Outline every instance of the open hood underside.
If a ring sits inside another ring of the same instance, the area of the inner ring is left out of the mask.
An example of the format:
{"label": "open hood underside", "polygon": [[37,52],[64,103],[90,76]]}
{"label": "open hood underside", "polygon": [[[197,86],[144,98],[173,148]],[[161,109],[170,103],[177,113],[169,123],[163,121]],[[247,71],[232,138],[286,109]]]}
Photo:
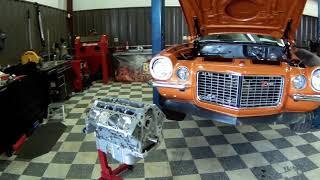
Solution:
{"label": "open hood underside", "polygon": [[302,14],[307,0],[180,0],[180,3],[186,18],[191,35],[196,37],[197,33],[194,23],[194,17],[198,17],[200,32],[198,32],[202,35],[228,33],[247,33],[267,35],[277,38],[281,38],[285,37],[294,40],[296,31],[299,25]]}

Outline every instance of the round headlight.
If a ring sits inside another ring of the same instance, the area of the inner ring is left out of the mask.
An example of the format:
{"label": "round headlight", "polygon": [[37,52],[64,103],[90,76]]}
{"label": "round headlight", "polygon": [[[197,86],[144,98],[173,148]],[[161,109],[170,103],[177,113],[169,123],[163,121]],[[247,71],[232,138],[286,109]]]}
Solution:
{"label": "round headlight", "polygon": [[296,76],[293,80],[293,84],[295,89],[301,90],[305,88],[307,84],[307,80],[305,76],[303,75],[298,75],[300,76]]}
{"label": "round headlight", "polygon": [[189,74],[189,71],[187,67],[181,67],[177,70],[177,74],[178,78],[185,81],[188,80],[190,72]]}
{"label": "round headlight", "polygon": [[312,88],[316,91],[320,91],[320,69],[317,69],[313,71],[312,76],[311,82],[312,86]]}
{"label": "round headlight", "polygon": [[167,57],[161,56],[157,56],[152,59],[150,63],[150,72],[153,78],[159,80],[167,80],[171,78],[173,71],[173,66],[171,60]]}

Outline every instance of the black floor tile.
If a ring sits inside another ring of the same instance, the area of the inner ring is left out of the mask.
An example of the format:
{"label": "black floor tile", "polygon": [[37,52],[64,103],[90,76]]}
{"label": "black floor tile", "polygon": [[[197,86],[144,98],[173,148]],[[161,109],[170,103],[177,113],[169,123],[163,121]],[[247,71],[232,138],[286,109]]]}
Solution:
{"label": "black floor tile", "polygon": [[145,157],[145,162],[164,162],[168,161],[168,159],[167,154],[165,149],[160,149],[162,150],[157,150],[150,152],[146,158]]}
{"label": "black floor tile", "polygon": [[189,148],[190,151],[193,158],[194,159],[198,159],[211,158],[215,157],[215,155],[211,148],[209,147],[192,147],[194,148]]}
{"label": "black floor tile", "polygon": [[194,174],[198,174],[198,171],[194,163],[194,161],[190,160],[188,161],[174,161],[170,162],[171,171],[173,175],[174,176],[189,175]]}
{"label": "black floor tile", "polygon": [[305,172],[313,170],[317,168],[318,168],[314,163],[307,158],[300,158],[302,159],[298,159],[291,162],[299,169],[297,170],[302,170],[300,171]]}
{"label": "black floor tile", "polygon": [[0,180],[18,180],[20,176],[18,175],[6,173],[4,173],[0,176]]}
{"label": "black floor tile", "polygon": [[287,128],[282,128],[284,129],[278,129],[276,130],[279,134],[283,136],[283,137],[294,136],[296,135],[294,132]]}
{"label": "black floor tile", "polygon": [[216,173],[202,174],[200,175],[202,180],[229,180],[228,176],[227,175],[225,172],[218,172],[220,173]]}
{"label": "black floor tile", "polygon": [[65,118],[74,119],[81,119],[79,118],[83,115],[80,113],[68,113],[67,117]]}
{"label": "black floor tile", "polygon": [[94,96],[83,96],[81,100],[89,100],[94,99]]}
{"label": "black floor tile", "polygon": [[260,179],[263,180],[271,180],[280,179],[282,177],[281,174],[280,174],[271,166],[265,166],[261,167],[255,167],[251,169],[251,170],[256,177],[260,180]]}
{"label": "black floor tile", "polygon": [[52,147],[51,151],[53,151],[57,152],[60,148],[62,144],[62,142],[58,142]]}
{"label": "black floor tile", "polygon": [[79,164],[72,164],[69,171],[67,175],[67,178],[74,179],[90,179],[91,177],[94,166],[95,165]]}
{"label": "black floor tile", "polygon": [[187,147],[187,146],[186,142],[184,138],[172,138],[168,139],[165,139],[166,148],[183,148]]}
{"label": "black floor tile", "polygon": [[244,162],[243,162],[239,156],[229,156],[231,157],[226,157],[218,158],[218,159],[220,163],[223,167],[225,171],[229,171],[242,169],[247,168],[247,167]]}
{"label": "black floor tile", "polygon": [[247,140],[251,142],[255,141],[259,141],[267,139],[258,132],[249,132],[247,133],[242,134],[245,136]]}
{"label": "black floor tile", "polygon": [[273,139],[269,141],[278,149],[282,149],[294,146],[288,141],[284,138],[279,138],[277,139]]}
{"label": "black floor tile", "polygon": [[288,161],[287,159],[280,151],[276,150],[274,151],[262,152],[262,154],[267,161],[271,164],[278,163],[286,161]]}
{"label": "black floor tile", "polygon": [[163,125],[163,129],[180,129],[180,127],[178,123],[179,122],[164,122]]}
{"label": "black floor tile", "polygon": [[137,164],[136,163],[133,167],[133,170],[130,170],[125,172],[121,174],[122,177],[127,178],[144,178],[145,174],[144,169],[144,164],[140,163]]}
{"label": "black floor tile", "polygon": [[73,152],[58,152],[54,157],[52,160],[52,163],[65,164],[71,164],[75,158],[77,153]]}
{"label": "black floor tile", "polygon": [[76,124],[77,125],[85,125],[85,119],[82,119],[82,118],[78,120]]}
{"label": "black floor tile", "polygon": [[25,170],[24,169],[23,175],[27,175],[31,176],[42,177],[42,176],[46,170],[49,164],[43,163],[30,163]]}
{"label": "black floor tile", "polygon": [[307,144],[305,145],[304,145],[296,147],[298,150],[302,152],[305,156],[309,156],[319,153],[319,151],[312,146],[313,145]]}
{"label": "black floor tile", "polygon": [[232,134],[239,133],[239,131],[233,126],[222,126],[217,128],[224,134]]}
{"label": "black floor tile", "polygon": [[304,134],[299,136],[301,137],[309,143],[311,143],[315,142],[320,141],[320,139],[316,136],[314,134],[308,133],[309,134]]}
{"label": "black floor tile", "polygon": [[88,142],[84,142],[81,144],[79,152],[95,152],[97,151],[96,142],[94,141],[90,141]]}
{"label": "black floor tile", "polygon": [[88,106],[88,104],[79,104],[75,105],[75,108],[87,108]]}
{"label": "black floor tile", "polygon": [[173,180],[173,177],[157,177],[155,178],[145,178],[145,180]]}
{"label": "black floor tile", "polygon": [[66,141],[83,141],[86,135],[83,133],[69,133],[69,134],[65,140]]}
{"label": "black floor tile", "polygon": [[301,175],[295,176],[290,178],[290,180],[310,180],[303,174],[299,174]]}
{"label": "black floor tile", "polygon": [[216,136],[206,136],[205,138],[209,145],[220,145],[229,144],[229,143],[226,138],[222,135],[218,135]]}
{"label": "black floor tile", "polygon": [[198,124],[198,127],[211,127],[215,126],[212,120],[198,120],[194,121]]}
{"label": "black floor tile", "polygon": [[3,172],[8,166],[11,162],[12,161],[4,160],[0,160],[0,171]]}
{"label": "black floor tile", "polygon": [[263,123],[259,124],[254,124],[253,126],[256,130],[261,131],[267,130],[271,130],[273,128],[269,128],[271,127],[267,124],[261,124]]}
{"label": "black floor tile", "polygon": [[249,154],[258,152],[255,148],[251,143],[242,143],[240,144],[232,144],[233,147],[236,152],[240,155]]}
{"label": "black floor tile", "polygon": [[190,137],[203,136],[203,135],[200,130],[199,128],[189,128],[185,129],[182,129],[182,134],[183,132],[184,137]]}

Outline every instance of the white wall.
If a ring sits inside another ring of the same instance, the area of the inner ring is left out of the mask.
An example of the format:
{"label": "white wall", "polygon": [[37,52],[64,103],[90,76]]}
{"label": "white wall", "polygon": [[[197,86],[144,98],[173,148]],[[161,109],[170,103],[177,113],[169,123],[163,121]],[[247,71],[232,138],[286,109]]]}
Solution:
{"label": "white wall", "polygon": [[[151,5],[151,0],[74,0],[74,10],[77,11],[81,10],[102,9],[120,8],[133,7],[150,7]],[[304,13],[306,15],[318,17],[318,11],[317,0],[308,0]],[[177,0],[166,0],[166,6],[179,6],[179,1]],[[46,0],[41,0],[44,1]]]}
{"label": "white wall", "polygon": [[[66,0],[24,0],[27,1],[32,2],[36,2],[40,4],[56,8],[66,10]],[[73,0],[75,1],[77,0]]]}
{"label": "white wall", "polygon": [[[74,10],[77,11],[81,10],[100,9],[105,9],[118,8],[137,7],[150,7],[151,5],[151,0],[74,0]],[[166,0],[166,6],[179,6],[179,1],[177,0]]]}
{"label": "white wall", "polygon": [[317,17],[318,17],[318,0],[308,0],[308,1],[305,8],[304,13],[306,15]]}

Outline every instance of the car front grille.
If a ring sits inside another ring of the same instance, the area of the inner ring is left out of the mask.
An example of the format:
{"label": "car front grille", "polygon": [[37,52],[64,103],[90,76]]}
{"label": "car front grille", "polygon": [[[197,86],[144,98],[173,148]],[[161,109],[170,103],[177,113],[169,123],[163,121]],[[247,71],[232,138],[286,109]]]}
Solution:
{"label": "car front grille", "polygon": [[281,101],[283,90],[284,82],[283,77],[279,76],[243,76],[232,74],[227,74],[210,72],[206,72],[198,72],[197,81],[197,95],[199,100],[203,102],[225,106],[235,108],[245,108],[268,107],[274,107],[278,106]]}

